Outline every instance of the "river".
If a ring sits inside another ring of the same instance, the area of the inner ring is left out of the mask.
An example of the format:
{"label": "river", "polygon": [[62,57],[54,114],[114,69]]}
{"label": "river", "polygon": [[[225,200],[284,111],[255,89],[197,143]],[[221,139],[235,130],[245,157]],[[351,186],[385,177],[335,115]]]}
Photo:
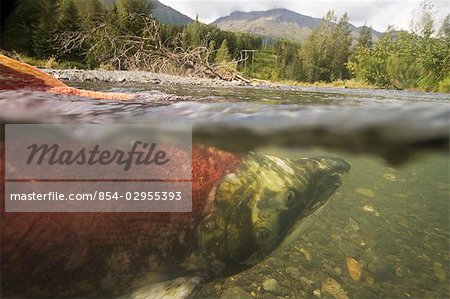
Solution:
{"label": "river", "polygon": [[[311,229],[297,239],[281,246],[263,261],[247,271],[206,284],[195,297],[202,298],[216,297],[227,298],[348,298],[442,298],[450,296],[449,205],[450,186],[448,148],[449,140],[450,95],[403,91],[334,89],[330,88],[229,88],[175,85],[164,85],[76,83],[72,86],[90,89],[138,93],[143,96],[132,102],[114,102],[106,100],[95,100],[25,91],[6,91],[0,93],[0,117],[3,123],[43,122],[60,123],[176,123],[193,125],[193,143],[213,146],[239,153],[250,151],[292,158],[328,155],[344,158],[352,164],[351,171]],[[357,280],[349,275],[348,264],[350,258],[359,264],[361,277]]]}

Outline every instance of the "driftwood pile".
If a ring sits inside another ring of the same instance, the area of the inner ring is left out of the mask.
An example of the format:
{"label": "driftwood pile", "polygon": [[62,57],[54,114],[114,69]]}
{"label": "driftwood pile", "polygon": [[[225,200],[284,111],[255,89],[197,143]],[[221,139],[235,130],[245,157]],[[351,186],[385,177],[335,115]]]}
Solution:
{"label": "driftwood pile", "polygon": [[[152,19],[144,17],[142,21],[143,25],[138,33],[120,30],[113,24],[105,22],[99,22],[90,28],[77,31],[66,31],[56,33],[51,41],[60,53],[69,53],[77,51],[88,57],[94,57],[105,68],[123,70],[144,70],[154,72],[162,72],[176,74],[186,74],[195,75],[200,77],[217,78],[228,81],[237,80],[249,83],[250,81],[239,75],[236,71],[236,66],[240,61],[235,60],[225,63],[212,63],[210,57],[212,53],[206,46],[193,47],[184,47],[181,37],[173,37],[163,41],[161,37],[159,23]],[[209,41],[203,41],[207,45]]]}

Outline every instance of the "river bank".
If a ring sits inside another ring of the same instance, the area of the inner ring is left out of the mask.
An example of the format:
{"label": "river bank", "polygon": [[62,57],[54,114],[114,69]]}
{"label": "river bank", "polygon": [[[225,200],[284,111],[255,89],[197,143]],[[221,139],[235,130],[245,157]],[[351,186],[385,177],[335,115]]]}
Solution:
{"label": "river bank", "polygon": [[248,83],[241,80],[237,80],[229,81],[218,79],[203,78],[190,76],[180,76],[142,71],[126,71],[104,70],[90,70],[68,69],[44,69],[42,70],[60,80],[66,81],[87,82],[120,83],[159,84],[182,85],[218,86],[230,87],[237,86],[257,85],[252,82]]}
{"label": "river bank", "polygon": [[42,70],[62,81],[83,82],[114,83],[162,84],[163,85],[188,85],[226,87],[244,86],[270,88],[292,89],[301,88],[329,88],[333,89],[337,88],[354,89],[375,89],[375,87],[353,80],[344,80],[327,83],[323,82],[309,83],[304,82],[288,81],[275,82],[271,81],[255,79],[249,79],[248,81],[238,80],[228,81],[217,78],[203,78],[191,76],[183,76],[141,71],[95,70],[65,69],[44,69]]}

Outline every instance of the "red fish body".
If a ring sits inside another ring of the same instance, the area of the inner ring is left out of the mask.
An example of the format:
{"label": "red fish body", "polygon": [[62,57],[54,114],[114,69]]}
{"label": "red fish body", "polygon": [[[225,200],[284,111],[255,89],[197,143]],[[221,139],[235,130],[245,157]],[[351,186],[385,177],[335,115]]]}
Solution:
{"label": "red fish body", "polygon": [[74,88],[68,86],[62,82],[40,70],[27,64],[23,63],[0,54],[0,90],[11,90],[28,89],[36,91],[41,91],[58,94],[73,95],[101,99],[128,100],[133,98],[133,96],[129,94],[119,93],[107,93],[84,90]]}
{"label": "red fish body", "polygon": [[[214,149],[203,147],[194,147],[192,154],[192,188],[193,212],[189,213],[5,213],[3,207],[1,215],[1,231],[2,293],[8,296],[23,295],[27,297],[39,297],[52,298],[57,293],[58,297],[87,296],[117,296],[133,289],[140,280],[150,273],[162,277],[150,278],[154,281],[168,278],[181,270],[181,265],[191,251],[199,222],[207,211],[206,206],[212,190],[223,177],[238,167],[241,162],[235,155]],[[5,162],[1,159],[2,172]],[[4,177],[2,183],[4,189]]]}

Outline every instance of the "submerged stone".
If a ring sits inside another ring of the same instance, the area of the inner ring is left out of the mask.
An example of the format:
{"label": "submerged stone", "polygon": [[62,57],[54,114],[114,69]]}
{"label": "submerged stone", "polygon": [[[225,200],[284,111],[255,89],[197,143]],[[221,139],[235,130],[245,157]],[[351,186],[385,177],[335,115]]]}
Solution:
{"label": "submerged stone", "polygon": [[381,216],[380,215],[380,213],[376,210],[375,209],[373,206],[369,205],[365,205],[363,208],[363,210],[372,214],[376,216],[377,217]]}
{"label": "submerged stone", "polygon": [[271,278],[267,279],[263,282],[263,289],[268,292],[275,294],[281,294],[281,290],[278,283],[275,279]]}
{"label": "submerged stone", "polygon": [[376,194],[372,191],[368,189],[361,188],[357,188],[353,191],[359,194],[363,195],[367,197],[373,198],[375,195]]}
{"label": "submerged stone", "polygon": [[345,291],[337,281],[332,278],[327,278],[322,284],[322,294],[331,296],[335,298],[336,299],[347,299],[349,298],[346,292]]}
{"label": "submerged stone", "polygon": [[397,181],[397,177],[394,174],[390,173],[385,173],[383,176],[386,180],[394,182]]}
{"label": "submerged stone", "polygon": [[361,279],[361,267],[358,261],[353,258],[349,257],[348,256],[346,260],[347,264],[347,267],[349,275],[355,282],[359,282]]}
{"label": "submerged stone", "polygon": [[253,297],[240,287],[231,287],[233,288],[226,289],[223,293],[220,298],[223,299],[253,299]]}

